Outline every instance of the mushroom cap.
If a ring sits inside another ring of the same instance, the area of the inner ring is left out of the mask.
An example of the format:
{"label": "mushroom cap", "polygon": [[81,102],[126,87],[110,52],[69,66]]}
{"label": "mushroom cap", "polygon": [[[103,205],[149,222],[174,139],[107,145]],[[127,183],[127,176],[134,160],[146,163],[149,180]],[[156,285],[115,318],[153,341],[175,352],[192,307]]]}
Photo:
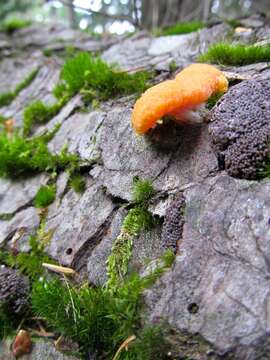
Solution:
{"label": "mushroom cap", "polygon": [[174,80],[167,80],[150,88],[139,98],[135,104],[132,115],[132,124],[135,130],[139,134],[143,134],[153,127],[157,121],[165,115],[172,115],[180,110],[192,108],[206,101],[213,93],[226,91],[228,87],[228,82],[223,73],[211,65],[203,64],[192,64],[178,74]]}

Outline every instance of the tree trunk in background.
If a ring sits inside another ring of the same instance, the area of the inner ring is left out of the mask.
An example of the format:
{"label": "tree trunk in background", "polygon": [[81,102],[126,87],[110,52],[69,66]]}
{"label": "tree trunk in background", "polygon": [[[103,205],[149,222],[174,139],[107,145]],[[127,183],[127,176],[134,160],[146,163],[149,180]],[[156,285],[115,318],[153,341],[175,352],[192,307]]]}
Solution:
{"label": "tree trunk in background", "polygon": [[254,13],[254,11],[258,12],[267,13],[269,14],[270,10],[270,1],[268,0],[263,0],[255,1],[256,0],[252,1],[252,5],[251,8]]}
{"label": "tree trunk in background", "polygon": [[73,5],[73,0],[68,0],[68,1],[70,4],[71,5],[67,7],[68,17],[69,22],[69,26],[74,29],[76,28],[76,16]]}
{"label": "tree trunk in background", "polygon": [[206,22],[209,20],[212,4],[212,0],[204,0],[203,13],[203,21]]}
{"label": "tree trunk in background", "polygon": [[199,0],[184,0],[182,5],[181,12],[181,19],[179,20],[186,22],[195,20],[199,20],[202,21],[203,19],[204,8],[204,4],[206,0],[203,1]]}
{"label": "tree trunk in background", "polygon": [[141,20],[143,28],[152,29],[159,27],[163,27],[180,22],[196,20],[208,20],[212,4],[212,0],[203,0],[205,1],[197,0],[142,0],[142,20]]}

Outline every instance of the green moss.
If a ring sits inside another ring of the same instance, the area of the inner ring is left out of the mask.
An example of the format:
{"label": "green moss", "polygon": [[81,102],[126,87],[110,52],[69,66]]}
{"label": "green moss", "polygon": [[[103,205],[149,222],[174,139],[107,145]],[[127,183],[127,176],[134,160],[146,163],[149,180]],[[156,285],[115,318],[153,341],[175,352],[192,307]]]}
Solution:
{"label": "green moss", "polygon": [[135,341],[131,345],[130,350],[127,354],[123,353],[121,359],[132,360],[148,360],[152,359],[159,360],[171,359],[171,357],[166,355],[170,352],[170,347],[169,343],[165,339],[165,333],[164,329],[159,326],[149,326],[142,330]]}
{"label": "green moss", "polygon": [[22,82],[17,85],[14,91],[12,91],[0,94],[0,107],[9,105],[23,89],[29,86],[36,76],[38,72],[38,69],[36,69],[30,73]]}
{"label": "green moss", "polygon": [[2,115],[0,115],[0,124],[2,124],[8,119]]}
{"label": "green moss", "polygon": [[174,60],[170,62],[169,65],[169,70],[172,74],[173,73],[178,69],[178,67],[175,61]]}
{"label": "green moss", "polygon": [[172,35],[176,35],[189,33],[200,30],[201,29],[205,27],[205,26],[202,22],[196,21],[192,21],[194,22],[179,23],[167,28],[163,30],[162,30],[160,35],[166,35],[164,36]]}
{"label": "green moss", "polygon": [[230,65],[239,65],[239,66],[253,63],[270,61],[270,46],[261,46],[251,45],[237,44],[219,43],[209,47],[208,51],[204,55],[199,56],[198,60],[202,62],[207,62],[219,64]]}
{"label": "green moss", "polygon": [[63,99],[64,97],[68,97],[68,94],[69,92],[65,83],[61,82],[57,83],[53,90],[53,95],[59,100]]}
{"label": "green moss", "polygon": [[[128,337],[134,334],[138,337],[134,345],[129,347],[127,352],[122,353],[120,359],[138,359],[136,360],[149,359],[145,357],[150,351],[151,345],[153,353],[156,350],[152,347],[157,345],[157,340],[161,340],[161,332],[157,329],[141,329],[139,311],[142,304],[142,292],[149,285],[148,277],[140,278],[137,274],[133,274],[120,285],[113,293],[105,287],[97,287],[93,288],[87,285],[77,288],[66,280],[61,281],[57,279],[37,281],[34,284],[32,294],[32,303],[34,314],[40,316],[46,320],[48,324],[53,330],[59,332],[63,336],[70,338],[78,343],[82,354],[88,351],[95,353],[101,358],[109,359],[113,357],[120,346]],[[164,357],[168,349],[157,347]]]}
{"label": "green moss", "polygon": [[66,102],[66,101],[67,100],[63,99],[52,105],[46,105],[41,101],[36,101],[31,104],[24,110],[23,119],[23,132],[24,136],[26,136],[30,133],[33,126],[37,124],[44,124],[46,123],[53,117],[57,114]]}
{"label": "green moss", "polygon": [[[30,278],[32,286],[31,301],[32,313],[27,314],[32,318],[42,317],[47,324],[47,329],[78,343],[81,356],[85,356],[88,351],[96,354],[100,358],[112,359],[123,343],[131,336],[135,335],[133,340],[127,347],[126,351],[119,351],[119,359],[134,360],[150,360],[154,355],[156,359],[167,359],[168,345],[164,338],[165,332],[159,327],[142,327],[140,311],[142,306],[142,295],[144,290],[149,287],[167,270],[167,266],[171,263],[171,256],[166,254],[157,262],[157,266],[153,272],[142,278],[137,274],[132,274],[119,283],[113,290],[108,287],[91,287],[87,284],[83,285],[74,285],[65,278],[61,280],[52,275],[47,278],[42,263],[54,263],[44,252],[44,247],[48,243],[50,235],[44,232],[46,222],[42,221],[40,228],[35,236],[30,237],[31,252],[27,253],[20,253],[16,255],[0,253],[0,260],[9,266],[17,269]],[[5,336],[12,331],[12,323],[0,306],[0,336]]]}
{"label": "green moss", "polygon": [[13,177],[44,171],[48,169],[52,169],[54,166],[54,158],[49,152],[46,145],[42,139],[38,138],[27,140],[16,133],[11,137],[4,133],[0,133],[0,156],[1,160],[0,165],[0,176]]}
{"label": "green moss", "polygon": [[147,180],[141,180],[136,178],[135,177],[134,182],[132,193],[133,202],[141,204],[146,204],[151,198],[155,193],[155,191],[151,182]]}
{"label": "green moss", "polygon": [[82,175],[78,174],[75,174],[71,176],[69,183],[70,187],[77,193],[82,193],[84,192],[86,187],[86,183],[85,179]]}
{"label": "green moss", "polygon": [[74,155],[68,153],[65,149],[58,155],[54,155],[50,153],[47,147],[47,143],[51,137],[50,133],[43,136],[35,137],[27,140],[16,132],[11,136],[9,136],[3,132],[0,132],[0,177],[7,177],[16,178],[22,176],[28,176],[32,174],[47,171],[53,171],[60,170],[67,167],[73,171],[78,167],[78,158]]}
{"label": "green moss", "polygon": [[46,50],[46,48],[42,50],[42,54],[46,57],[51,57],[53,53],[52,49],[47,48]]}
{"label": "green moss", "polygon": [[11,34],[17,30],[27,27],[30,25],[31,25],[31,21],[18,18],[10,18],[5,21],[4,22],[1,27],[1,30],[6,32],[9,34]]}
{"label": "green moss", "polygon": [[35,78],[37,76],[39,69],[35,69],[21,82],[17,85],[15,89],[15,93],[17,94],[25,88],[29,86]]}
{"label": "green moss", "polygon": [[144,208],[140,207],[136,207],[132,209],[131,209],[128,214],[124,220],[123,225],[123,231],[126,232],[131,235],[134,236],[138,235],[142,230],[148,230],[153,226],[154,222],[152,215]]}
{"label": "green moss", "polygon": [[70,58],[81,52],[81,50],[72,45],[68,45],[64,46],[65,44],[65,40],[63,39],[55,39],[56,44],[58,42],[64,45],[61,48],[57,49],[53,50],[55,49],[48,48],[43,50],[43,55],[47,57],[50,57],[54,55],[54,54],[61,58],[61,59],[65,61]]}
{"label": "green moss", "polygon": [[[23,130],[25,136],[29,135],[34,124],[43,124],[48,122],[52,117],[56,115],[67,101],[76,93],[81,92],[86,102],[100,101],[122,95],[134,93],[139,93],[143,91],[147,88],[146,82],[150,75],[145,72],[141,72],[133,74],[117,71],[114,67],[107,64],[99,57],[94,57],[87,53],[81,52],[74,57],[66,61],[61,71],[60,77],[61,81],[54,88],[53,93],[58,100],[55,104],[49,106],[40,101],[37,101],[29,105],[24,112],[24,126]],[[0,102],[1,105],[1,97]]]}
{"label": "green moss", "polygon": [[128,271],[128,266],[132,253],[133,238],[138,235],[143,230],[148,230],[154,226],[155,222],[152,215],[147,209],[148,203],[155,192],[151,183],[146,180],[143,181],[137,178],[134,181],[133,192],[133,200],[135,207],[129,210],[129,211],[123,222],[120,234],[115,240],[112,247],[111,253],[107,260],[107,274],[108,276],[107,287],[113,291],[116,289],[123,280]]}
{"label": "green moss", "polygon": [[5,338],[6,338],[11,335],[15,332],[16,326],[14,323],[14,318],[11,317],[3,307],[0,302],[0,341]]}
{"label": "green moss", "polygon": [[[165,251],[165,252],[160,258],[154,261],[155,265],[155,270],[153,271],[144,279],[146,287],[150,287],[154,284],[157,279],[161,277],[164,273],[166,271],[171,267],[174,262],[175,258],[175,253],[171,250],[169,249]],[[152,261],[149,262],[152,263]]]}
{"label": "green moss", "polygon": [[[265,160],[263,165],[258,169],[257,174],[257,179],[259,180],[265,178],[270,178],[270,156],[267,156]],[[268,148],[270,148],[270,144],[268,144]]]}
{"label": "green moss", "polygon": [[133,240],[131,235],[127,234],[121,233],[114,241],[111,251],[111,253],[107,260],[107,270],[108,280],[106,284],[107,288],[113,291],[123,282],[128,270],[128,266],[130,258],[132,254],[132,248]]}
{"label": "green moss", "polygon": [[162,255],[161,259],[163,262],[163,267],[161,268],[170,268],[172,265],[175,259],[175,255],[174,252],[169,249],[168,250],[167,249],[163,255]]}
{"label": "green moss", "polygon": [[7,221],[11,220],[13,216],[13,214],[9,213],[4,213],[0,214],[0,220]]}
{"label": "green moss", "polygon": [[[44,276],[46,272],[44,266],[43,268],[42,263],[48,263],[55,264],[55,261],[50,258],[44,251],[45,245],[49,242],[51,234],[50,232],[46,233],[44,229],[45,227],[45,223],[43,219],[39,228],[36,234],[29,237],[30,251],[26,253],[20,252],[16,255],[11,252],[0,250],[0,263],[18,270],[19,272],[28,277],[31,283]],[[30,321],[26,316],[31,317],[31,313],[27,312],[23,317],[10,314],[10,310],[0,303],[0,340],[12,335],[16,332],[19,325],[20,327],[23,322],[33,326],[33,320]]]}
{"label": "green moss", "polygon": [[74,56],[79,52],[81,51],[73,45],[69,44],[71,45],[66,45],[64,49],[64,57],[66,58],[70,58]]}
{"label": "green moss", "polygon": [[8,92],[4,93],[1,93],[0,96],[0,107],[6,106],[10,104],[16,96],[14,92]]}
{"label": "green moss", "polygon": [[41,186],[34,198],[34,206],[38,208],[44,208],[50,205],[55,199],[56,194],[56,190],[55,185],[48,185],[46,186]]}
{"label": "green moss", "polygon": [[42,267],[42,263],[50,263],[55,264],[56,262],[49,257],[44,251],[44,247],[49,241],[51,233],[45,233],[44,229],[45,223],[42,221],[40,227],[36,234],[29,237],[30,251],[26,253],[21,251],[19,254],[15,255],[9,252],[4,251],[0,251],[0,256],[1,262],[13,268],[15,268],[28,277],[32,281],[44,275],[44,267]]}
{"label": "green moss", "polygon": [[206,108],[209,109],[209,110],[213,108],[218,101],[224,94],[223,92],[219,92],[214,94],[207,100],[206,104]]}
{"label": "green moss", "polygon": [[229,19],[224,21],[228,22],[226,23],[229,25],[234,28],[242,26],[241,22],[239,20],[235,19]]}
{"label": "green moss", "polygon": [[65,83],[67,88],[71,95],[73,95],[81,90],[86,100],[91,102],[94,98],[98,100],[106,100],[117,96],[130,94],[133,93],[139,93],[145,90],[147,86],[146,82],[150,75],[145,72],[141,72],[133,74],[129,74],[125,72],[117,71],[113,66],[106,64],[100,57],[96,57],[84,52],[78,54],[73,58],[66,61],[61,72],[61,80]]}

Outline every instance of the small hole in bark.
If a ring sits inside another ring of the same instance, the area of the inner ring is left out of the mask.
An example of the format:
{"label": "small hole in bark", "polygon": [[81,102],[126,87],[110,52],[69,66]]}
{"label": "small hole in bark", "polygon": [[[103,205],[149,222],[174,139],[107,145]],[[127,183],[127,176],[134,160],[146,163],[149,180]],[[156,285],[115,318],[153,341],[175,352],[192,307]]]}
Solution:
{"label": "small hole in bark", "polygon": [[268,224],[270,225],[270,217],[268,220]]}
{"label": "small hole in bark", "polygon": [[196,314],[198,312],[199,308],[199,307],[196,303],[192,303],[188,305],[188,308],[187,308],[190,314]]}
{"label": "small hole in bark", "polygon": [[67,256],[68,255],[71,255],[73,251],[72,248],[68,248],[66,251]]}
{"label": "small hole in bark", "polygon": [[218,154],[217,161],[218,159],[218,166],[219,170],[224,170],[225,168],[225,158],[223,154]]}
{"label": "small hole in bark", "polygon": [[133,178],[133,183],[137,183],[135,182],[139,181],[139,179],[140,179],[138,175],[135,175]]}

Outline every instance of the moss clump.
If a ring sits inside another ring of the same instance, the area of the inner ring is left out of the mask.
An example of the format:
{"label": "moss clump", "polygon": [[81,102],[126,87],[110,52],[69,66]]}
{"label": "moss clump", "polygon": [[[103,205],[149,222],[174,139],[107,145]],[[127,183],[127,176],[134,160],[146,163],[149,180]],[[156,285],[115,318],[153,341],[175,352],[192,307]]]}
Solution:
{"label": "moss clump", "polygon": [[213,108],[218,101],[224,94],[223,92],[219,92],[214,94],[207,100],[206,104],[206,108],[209,109],[209,110]]}
{"label": "moss clump", "polygon": [[249,45],[239,44],[217,43],[219,44],[212,45],[205,54],[199,56],[198,60],[203,62],[207,62],[226,65],[245,65],[253,63],[270,61],[270,46],[263,46]]}
{"label": "moss clump", "polygon": [[116,289],[123,280],[128,271],[128,265],[132,252],[133,238],[138,235],[143,230],[149,230],[155,223],[151,214],[147,209],[148,203],[155,192],[150,182],[146,180],[135,179],[132,194],[133,192],[133,202],[135,206],[131,209],[129,211],[123,222],[120,234],[115,240],[110,255],[107,260],[107,274],[108,276],[107,287],[113,291]]}
{"label": "moss clump", "polygon": [[107,260],[107,270],[108,280],[106,285],[109,290],[110,288],[113,293],[122,282],[123,282],[128,270],[128,266],[130,258],[132,254],[132,250],[133,240],[132,236],[130,234],[121,232],[119,236],[115,239],[111,251],[111,253]]}
{"label": "moss clump", "polygon": [[10,18],[5,21],[4,22],[1,27],[1,30],[7,32],[5,33],[11,34],[17,30],[27,27],[30,25],[31,25],[31,21],[18,18]]}
{"label": "moss clump", "polygon": [[196,21],[192,21],[194,22],[179,23],[162,30],[160,35],[166,35],[164,36],[174,35],[185,34],[197,31],[205,27],[205,24],[201,23],[203,22]]}
{"label": "moss clump", "polygon": [[7,310],[6,312],[2,305],[1,307],[1,302],[0,305],[0,341],[5,338],[6,338],[11,335],[12,335],[15,330],[14,317],[9,316]]}
{"label": "moss clump", "polygon": [[86,187],[86,183],[85,179],[82,175],[78,174],[75,174],[71,176],[69,183],[70,187],[77,193],[82,193],[84,192]]}
{"label": "moss clump", "polygon": [[161,260],[163,263],[163,267],[159,267],[164,270],[164,268],[170,268],[172,265],[175,259],[175,255],[172,250],[168,250],[166,251],[165,251],[161,258]]}
{"label": "moss clump", "polygon": [[0,107],[6,106],[10,104],[16,96],[14,92],[8,92],[4,93],[1,93],[0,96]]}
{"label": "moss clump", "polygon": [[2,115],[0,115],[0,127],[3,127],[5,124],[6,120],[9,120],[7,118]]}
{"label": "moss clump", "polygon": [[55,185],[48,185],[46,186],[41,186],[34,198],[34,206],[38,208],[44,208],[51,204],[55,199],[56,194],[56,190]]}
{"label": "moss clump", "polygon": [[[133,341],[131,346],[128,346],[128,351],[121,354],[121,359],[148,360],[147,356],[151,348],[154,353],[157,343],[164,344],[163,336],[161,329],[141,329],[139,311],[142,301],[142,293],[144,289],[151,285],[154,277],[154,273],[150,276],[141,278],[136,274],[134,274],[124,281],[113,293],[105,287],[99,287],[93,288],[87,285],[83,286],[79,288],[74,286],[66,280],[62,281],[58,279],[37,281],[33,284],[32,299],[32,306],[35,315],[44,318],[52,329],[57,331],[62,335],[67,337],[75,341],[79,344],[82,356],[88,351],[96,354],[101,358],[111,359],[123,342],[127,340],[130,336],[135,335],[138,339]],[[159,346],[159,357],[154,357],[158,359],[165,359],[168,348]],[[158,277],[161,269],[158,270]],[[163,271],[167,270],[163,267]]]}
{"label": "moss clump", "polygon": [[[42,220],[40,227],[35,235],[29,237],[30,252],[26,253],[21,252],[16,255],[12,252],[0,250],[0,263],[12,268],[16,269],[22,274],[27,276],[31,284],[45,274],[42,263],[48,263],[55,264],[55,261],[45,254],[44,249],[50,238],[50,233],[44,233],[44,228],[45,224]],[[17,314],[13,311],[12,314],[8,307],[0,302],[0,340],[12,335],[15,333],[18,326],[22,324],[22,320],[30,325],[33,325],[33,321],[29,321],[26,317],[27,314],[30,318],[31,316],[27,305],[26,307],[25,305],[26,315],[25,312]]]}
{"label": "moss clump", "polygon": [[58,155],[54,155],[50,153],[47,147],[47,142],[51,139],[51,135],[53,132],[46,135],[27,139],[15,132],[10,136],[4,132],[0,132],[0,177],[9,177],[14,178],[22,176],[28,176],[32,174],[47,171],[55,171],[67,167],[73,170],[78,167],[78,158],[74,155],[68,153],[65,149]]}
{"label": "moss clump", "polygon": [[173,59],[169,64],[169,69],[170,73],[174,73],[178,68],[178,67],[175,61]]}
{"label": "moss clump", "polygon": [[227,24],[234,28],[242,26],[241,22],[239,20],[235,19],[227,19],[229,20],[225,20]]}
{"label": "moss clump", "polygon": [[141,72],[133,74],[117,71],[114,67],[107,64],[99,57],[94,57],[87,53],[83,52],[78,54],[74,57],[66,61],[61,71],[60,77],[61,81],[54,87],[53,94],[59,100],[54,104],[49,106],[39,101],[34,102],[25,109],[24,114],[24,135],[27,136],[30,132],[33,125],[47,123],[52,117],[56,115],[69,99],[78,92],[82,93],[85,101],[89,102],[106,100],[117,96],[143,92],[147,87],[146,82],[150,75],[145,72]]}
{"label": "moss clump", "polygon": [[[101,100],[106,100],[117,96],[130,94],[133,93],[139,93],[145,90],[147,86],[146,82],[150,75],[145,72],[140,72],[133,74],[117,71],[113,66],[106,64],[100,57],[96,57],[84,52],[77,54],[74,58],[67,60],[63,67],[60,76],[63,84],[65,84],[65,91],[67,91],[72,95],[73,95],[81,90],[88,102],[94,99]],[[64,86],[62,86],[62,90],[64,91]]]}
{"label": "moss clump", "polygon": [[66,101],[65,100],[61,100],[52,105],[46,105],[41,101],[36,101],[29,105],[24,111],[23,128],[23,132],[24,136],[26,136],[30,133],[33,126],[34,125],[39,124],[43,124],[47,123],[50,119],[58,113]]}
{"label": "moss clump", "polygon": [[60,82],[56,84],[53,90],[53,95],[59,100],[60,100],[66,97],[69,98],[69,94],[65,83],[61,82]]}
{"label": "moss clump", "polygon": [[142,330],[138,336],[136,340],[131,346],[130,352],[127,356],[123,355],[123,359],[134,360],[148,360],[152,359],[159,360],[171,359],[171,357],[167,355],[170,351],[170,346],[168,342],[164,339],[165,331],[159,326],[149,326]]}
{"label": "moss clump", "polygon": [[41,172],[54,167],[54,158],[48,151],[46,143],[40,138],[34,138],[30,140],[27,140],[16,133],[11,137],[4,133],[0,133],[0,156],[1,160],[0,165],[0,176],[5,177],[15,177],[24,175],[28,175],[32,173]]}
{"label": "moss clump", "polygon": [[42,222],[36,234],[29,237],[29,244],[31,249],[28,253],[21,252],[16,255],[4,251],[0,251],[0,258],[1,262],[8,266],[16,269],[23,274],[33,281],[43,275],[44,275],[44,268],[42,267],[42,263],[50,263],[55,264],[55,261],[50,258],[44,251],[44,248],[49,241],[51,233],[45,233],[44,228],[44,222]]}
{"label": "moss clump", "polygon": [[[44,252],[44,248],[49,239],[49,233],[45,234],[44,229],[45,224],[42,220],[40,227],[35,235],[29,237],[30,252],[26,253],[21,252],[17,254],[3,250],[0,250],[0,263],[17,270],[21,273],[29,278],[30,282],[32,282],[44,275],[44,269],[42,265],[43,262],[55,264],[55,261],[49,258]],[[25,304],[23,312],[16,313],[14,309],[11,310],[9,305],[0,302],[0,340],[1,340],[16,333],[19,325],[21,326],[22,322],[33,325],[33,321],[28,321],[27,316],[31,317],[28,306],[28,302]],[[16,295],[15,298],[11,297],[13,302],[16,307],[22,299],[21,296],[16,302]],[[25,295],[28,299],[27,288]],[[18,286],[22,288],[23,283]]]}
{"label": "moss clump", "polygon": [[263,166],[260,166],[262,167],[258,169],[257,174],[257,179],[259,180],[265,178],[270,178],[270,156],[267,156],[264,162]]}
{"label": "moss clump", "polygon": [[144,204],[148,202],[155,193],[155,191],[151,182],[147,180],[142,180],[135,178],[132,192],[133,202],[135,203]]}
{"label": "moss clump", "polygon": [[38,69],[36,69],[30,73],[22,82],[17,85],[14,91],[12,91],[0,94],[0,107],[9,105],[23,89],[30,85],[30,84],[34,79],[36,76],[38,72]]}
{"label": "moss clump", "polygon": [[148,230],[152,227],[153,227],[154,223],[152,215],[148,212],[148,210],[142,207],[135,207],[128,212],[128,214],[124,220],[122,230],[126,233],[130,234],[131,236],[135,236],[139,234],[142,230]]}
{"label": "moss clump", "polygon": [[50,57],[54,54],[53,53],[52,49],[46,48],[42,50],[42,54],[46,57]]}

